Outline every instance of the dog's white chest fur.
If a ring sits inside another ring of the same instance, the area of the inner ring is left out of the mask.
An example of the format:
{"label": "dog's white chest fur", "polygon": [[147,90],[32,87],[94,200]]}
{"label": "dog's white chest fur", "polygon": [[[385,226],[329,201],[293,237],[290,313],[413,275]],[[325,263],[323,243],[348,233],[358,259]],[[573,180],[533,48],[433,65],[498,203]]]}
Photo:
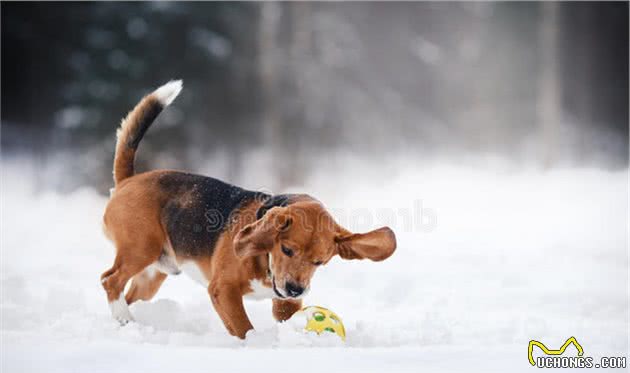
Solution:
{"label": "dog's white chest fur", "polygon": [[255,280],[251,280],[249,285],[252,290],[251,292],[245,294],[243,298],[257,300],[273,298],[275,294],[271,286],[265,286],[263,282],[257,279],[253,279]]}
{"label": "dog's white chest fur", "polygon": [[209,286],[209,282],[199,267],[193,262],[185,262],[180,265],[181,270],[192,279],[196,282],[207,288]]}

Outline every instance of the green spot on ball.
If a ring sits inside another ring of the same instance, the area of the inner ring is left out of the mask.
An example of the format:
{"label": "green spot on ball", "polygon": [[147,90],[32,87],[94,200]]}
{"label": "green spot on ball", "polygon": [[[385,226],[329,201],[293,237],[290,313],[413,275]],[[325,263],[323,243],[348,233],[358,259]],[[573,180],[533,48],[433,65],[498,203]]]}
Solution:
{"label": "green spot on ball", "polygon": [[316,321],[320,322],[325,320],[325,315],[321,314],[323,313],[315,312],[317,313],[314,313],[313,317]]}

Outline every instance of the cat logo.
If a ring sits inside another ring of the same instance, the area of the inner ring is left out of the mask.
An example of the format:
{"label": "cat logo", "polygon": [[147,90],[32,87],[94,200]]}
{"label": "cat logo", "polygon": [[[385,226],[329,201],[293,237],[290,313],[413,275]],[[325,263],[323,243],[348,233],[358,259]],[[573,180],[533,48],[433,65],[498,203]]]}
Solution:
{"label": "cat logo", "polygon": [[544,344],[540,342],[535,340],[530,340],[528,347],[528,355],[529,361],[532,366],[536,365],[535,361],[533,357],[533,347],[536,346],[540,348],[546,355],[559,355],[563,354],[569,345],[572,344],[575,346],[578,352],[578,356],[582,356],[584,352],[582,346],[578,342],[575,337],[570,337],[559,349],[555,350],[551,350],[547,348]]}

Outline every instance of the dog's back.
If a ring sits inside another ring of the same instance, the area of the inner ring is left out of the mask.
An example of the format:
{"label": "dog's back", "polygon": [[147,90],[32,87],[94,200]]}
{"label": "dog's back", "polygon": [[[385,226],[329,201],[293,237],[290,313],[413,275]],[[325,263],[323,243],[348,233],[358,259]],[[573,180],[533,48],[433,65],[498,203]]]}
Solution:
{"label": "dog's back", "polygon": [[131,257],[132,263],[138,267],[156,264],[165,272],[171,274],[180,273],[176,258],[195,259],[212,257],[219,237],[232,219],[238,218],[238,212],[253,201],[262,204],[270,195],[246,190],[213,178],[179,171],[159,170],[136,174],[134,164],[136,151],[143,136],[161,111],[173,101],[182,88],[181,81],[171,81],[142,99],[122,122],[117,134],[117,140],[113,171],[115,186],[105,211],[103,222],[105,233],[114,243],[117,249],[117,259],[116,268],[125,257]]}
{"label": "dog's back", "polygon": [[213,178],[192,174],[172,171],[161,174],[157,180],[160,191],[169,196],[161,211],[161,222],[165,229],[171,245],[177,255],[191,257],[212,255],[213,250],[219,236],[230,220],[237,219],[240,208],[257,199],[261,201],[269,196],[265,194],[249,191]]}

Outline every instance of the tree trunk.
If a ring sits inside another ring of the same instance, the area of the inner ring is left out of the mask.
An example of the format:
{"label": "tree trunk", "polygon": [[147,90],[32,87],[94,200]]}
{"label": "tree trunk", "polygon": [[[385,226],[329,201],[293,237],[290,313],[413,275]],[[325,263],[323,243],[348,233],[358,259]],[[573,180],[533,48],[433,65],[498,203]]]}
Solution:
{"label": "tree trunk", "polygon": [[539,38],[541,58],[541,71],[539,75],[538,90],[538,101],[537,106],[541,138],[542,150],[542,164],[544,168],[551,168],[557,160],[558,141],[557,143],[558,130],[561,119],[560,102],[560,93],[557,68],[558,4],[555,2],[545,2],[541,4],[542,8],[542,14],[540,18],[540,31]]}

